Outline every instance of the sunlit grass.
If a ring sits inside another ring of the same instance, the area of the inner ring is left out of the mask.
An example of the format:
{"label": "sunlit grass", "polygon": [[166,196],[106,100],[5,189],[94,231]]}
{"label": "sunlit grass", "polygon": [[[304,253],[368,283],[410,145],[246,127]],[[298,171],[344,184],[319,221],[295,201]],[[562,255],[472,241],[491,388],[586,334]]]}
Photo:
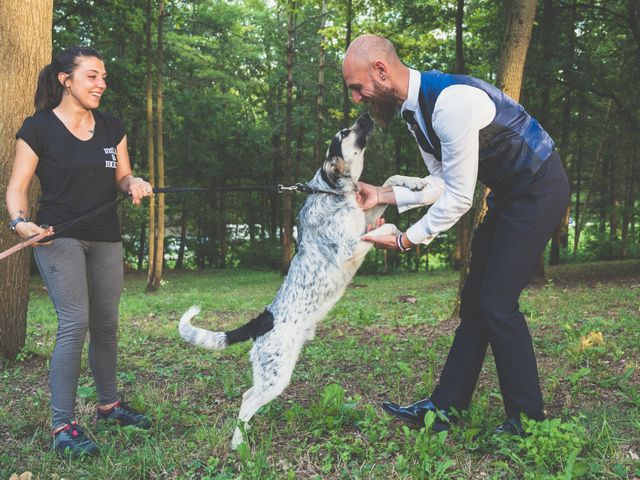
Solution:
{"label": "sunlit grass", "polygon": [[[135,478],[375,478],[632,478],[640,475],[640,346],[640,265],[637,261],[567,266],[549,270],[549,283],[524,291],[520,306],[529,318],[549,417],[558,420],[530,426],[531,436],[524,440],[495,441],[489,433],[502,419],[503,412],[492,356],[488,356],[472,405],[446,436],[407,430],[384,414],[378,405],[386,399],[409,403],[430,393],[437,381],[457,323],[449,318],[457,284],[457,273],[444,271],[390,276],[359,276],[317,331],[316,339],[305,347],[288,390],[254,417],[248,446],[235,453],[228,449],[242,393],[252,384],[247,342],[222,352],[202,351],[182,342],[177,333],[177,320],[192,303],[201,305],[203,313],[195,320],[199,326],[228,329],[251,319],[271,301],[282,280],[277,273],[244,271],[168,274],[159,293],[144,294],[145,276],[128,274],[121,309],[118,383],[131,402],[154,418],[154,427],[148,432],[117,428],[97,429],[93,421],[95,394],[85,355],[78,397],[79,418],[101,446],[101,457],[67,464],[49,452],[47,364],[55,340],[56,323],[54,311],[38,278],[32,278],[27,344],[18,361],[4,364],[0,374],[0,480],[27,470],[42,478],[130,479]],[[399,295],[414,295],[416,303],[399,302]],[[585,344],[585,338],[599,338],[603,340]]]}

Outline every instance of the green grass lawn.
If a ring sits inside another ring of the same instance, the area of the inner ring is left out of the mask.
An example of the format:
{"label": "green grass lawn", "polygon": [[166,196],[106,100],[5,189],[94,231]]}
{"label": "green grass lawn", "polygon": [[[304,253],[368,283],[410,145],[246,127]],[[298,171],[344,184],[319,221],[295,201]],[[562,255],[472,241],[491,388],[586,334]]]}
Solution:
{"label": "green grass lawn", "polygon": [[[436,383],[457,323],[449,318],[458,278],[454,271],[358,277],[318,329],[316,338],[305,347],[288,390],[254,417],[247,444],[236,453],[228,449],[243,392],[251,385],[250,342],[215,353],[184,344],[177,332],[177,320],[191,304],[201,304],[203,312],[193,323],[213,329],[230,329],[255,317],[271,300],[282,280],[277,273],[239,271],[169,274],[158,294],[144,294],[145,276],[128,274],[121,309],[118,381],[128,400],[155,420],[150,432],[111,427],[98,429],[94,422],[96,395],[84,355],[77,405],[79,420],[100,444],[100,457],[66,464],[49,451],[47,366],[55,338],[56,321],[53,309],[39,278],[32,278],[27,345],[17,362],[4,363],[0,372],[0,480],[28,470],[41,479],[154,479],[195,478],[214,479],[311,478],[326,479],[545,478],[640,478],[640,261],[564,266],[548,270],[549,283],[525,290],[520,306],[528,317],[538,358],[541,379],[549,421],[528,425],[530,435],[524,439],[494,439],[489,433],[504,417],[492,355],[487,357],[470,412],[464,412],[449,433],[436,434],[408,429],[385,415],[379,404],[387,398],[405,404],[428,395]],[[414,295],[416,303],[399,302],[399,295]]]}

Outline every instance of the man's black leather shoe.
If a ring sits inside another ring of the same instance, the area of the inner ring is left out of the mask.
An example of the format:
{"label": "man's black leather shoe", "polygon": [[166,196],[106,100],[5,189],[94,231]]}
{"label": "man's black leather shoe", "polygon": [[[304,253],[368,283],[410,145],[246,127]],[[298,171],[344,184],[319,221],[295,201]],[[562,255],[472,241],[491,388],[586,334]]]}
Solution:
{"label": "man's black leather shoe", "polygon": [[526,435],[520,420],[513,417],[508,417],[502,424],[498,425],[494,431],[494,435],[516,435],[522,437]]}
{"label": "man's black leather shoe", "polygon": [[393,402],[383,402],[382,407],[385,412],[415,427],[423,427],[425,415],[430,411],[436,413],[436,419],[430,429],[437,432],[449,429],[449,419],[443,410],[438,410],[428,397],[427,398],[406,406],[401,406]]}

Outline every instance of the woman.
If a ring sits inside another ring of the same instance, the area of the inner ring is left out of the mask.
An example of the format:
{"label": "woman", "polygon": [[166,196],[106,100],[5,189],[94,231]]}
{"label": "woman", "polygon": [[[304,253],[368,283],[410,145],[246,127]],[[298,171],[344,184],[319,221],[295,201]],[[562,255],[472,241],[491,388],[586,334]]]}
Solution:
{"label": "woman", "polygon": [[[152,187],[147,181],[132,176],[124,128],[120,119],[96,109],[107,86],[105,67],[99,52],[93,48],[73,46],[60,53],[40,72],[35,98],[36,113],[25,120],[17,135],[15,161],[6,196],[11,228],[23,239],[46,231],[40,225],[61,225],[113,201],[118,190],[131,195],[134,204],[140,204],[142,197],[152,195]],[[88,329],[90,333],[89,361],[98,396],[98,420],[109,419],[124,425],[151,426],[148,419],[118,400],[116,381],[118,306],[123,283],[122,243],[117,213],[114,207],[98,214],[89,221],[75,223],[52,237],[54,241],[35,247],[35,259],[58,315],[57,339],[50,363],[49,382],[51,397],[53,447],[58,453],[73,457],[97,453],[98,449],[76,422],[74,408],[83,346]],[[43,188],[35,223],[27,218],[27,191],[35,173]]]}

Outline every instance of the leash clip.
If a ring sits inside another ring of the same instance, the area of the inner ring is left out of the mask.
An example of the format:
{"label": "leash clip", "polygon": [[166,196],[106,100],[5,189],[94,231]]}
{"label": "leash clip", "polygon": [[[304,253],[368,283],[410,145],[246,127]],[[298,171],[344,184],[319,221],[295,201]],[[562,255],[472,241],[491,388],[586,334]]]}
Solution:
{"label": "leash clip", "polygon": [[277,193],[282,193],[285,191],[291,191],[295,192],[302,191],[304,190],[300,190],[299,186],[303,185],[301,184],[297,184],[292,186],[288,186],[288,187],[278,183],[277,188]]}

